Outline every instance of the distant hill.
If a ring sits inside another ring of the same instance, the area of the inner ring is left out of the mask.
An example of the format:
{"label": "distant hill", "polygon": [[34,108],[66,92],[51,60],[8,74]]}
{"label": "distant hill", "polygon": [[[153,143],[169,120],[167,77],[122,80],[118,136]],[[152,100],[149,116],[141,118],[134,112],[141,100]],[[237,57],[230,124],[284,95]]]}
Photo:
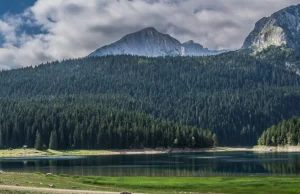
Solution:
{"label": "distant hill", "polygon": [[117,55],[128,54],[132,55],[153,57],[164,56],[194,56],[213,55],[221,53],[226,51],[219,51],[209,50],[205,48],[201,45],[192,41],[187,42],[182,44],[177,40],[169,35],[160,33],[154,27],[149,27],[134,33],[126,35],[118,41],[109,45],[99,48],[88,56],[96,56]]}

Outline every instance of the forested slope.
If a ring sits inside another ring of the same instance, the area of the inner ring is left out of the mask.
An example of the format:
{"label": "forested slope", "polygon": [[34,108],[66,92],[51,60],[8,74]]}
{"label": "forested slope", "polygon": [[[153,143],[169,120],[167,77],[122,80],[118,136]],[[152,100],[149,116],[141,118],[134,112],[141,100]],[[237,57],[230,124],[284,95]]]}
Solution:
{"label": "forested slope", "polygon": [[217,141],[216,136],[208,130],[201,130],[195,127],[188,127],[181,125],[168,122],[164,120],[155,120],[151,117],[144,114],[119,110],[115,110],[108,108],[91,99],[87,101],[70,98],[57,98],[48,100],[43,99],[27,100],[14,100],[0,99],[0,148],[19,147],[25,145],[39,149],[47,148],[56,149],[69,149],[73,148],[80,149],[115,149],[128,148],[185,147],[196,147],[200,148],[207,147],[212,147]]}
{"label": "forested slope", "polygon": [[258,143],[259,145],[272,146],[283,146],[288,145],[295,146],[300,145],[300,120],[299,116],[297,119],[296,117],[287,121],[283,121],[278,124],[271,127],[265,131],[263,133],[261,137],[259,138]]}
{"label": "forested slope", "polygon": [[[210,129],[217,134],[220,145],[255,145],[263,130],[284,119],[289,119],[295,116],[300,116],[300,77],[295,69],[300,60],[300,53],[283,48],[270,48],[270,49],[254,55],[245,50],[207,57],[165,57],[151,58],[132,56],[110,56],[68,60],[60,62],[55,62],[38,66],[9,71],[0,72],[0,96],[6,98],[22,99],[37,98],[46,99],[59,97],[64,98],[72,97],[74,101],[87,100],[85,101],[95,100],[100,104],[110,109],[138,112],[151,115],[156,119],[162,119],[182,125],[193,126],[205,129]],[[287,63],[291,64],[292,68],[287,67]]]}

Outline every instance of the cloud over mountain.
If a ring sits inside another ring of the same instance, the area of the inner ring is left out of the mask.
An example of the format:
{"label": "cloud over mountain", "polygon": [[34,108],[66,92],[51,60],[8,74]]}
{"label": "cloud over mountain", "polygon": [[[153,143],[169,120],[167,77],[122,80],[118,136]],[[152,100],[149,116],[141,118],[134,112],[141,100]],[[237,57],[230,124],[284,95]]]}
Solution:
{"label": "cloud over mountain", "polygon": [[241,47],[245,38],[253,28],[256,21],[264,16],[268,16],[274,12],[290,5],[299,3],[299,0],[287,0],[283,1],[277,0],[255,0],[251,1],[245,0],[214,0],[212,1],[200,0],[110,0],[38,0],[34,5],[18,15],[5,15],[0,18],[0,69],[6,69],[38,64],[42,62],[53,60],[60,60],[66,58],[72,58],[83,57],[100,46],[111,43],[119,39],[126,34],[139,30],[148,26],[152,26],[161,32],[169,34],[177,38],[182,42],[192,39],[197,42],[201,42],[204,46],[213,49],[235,49]]}

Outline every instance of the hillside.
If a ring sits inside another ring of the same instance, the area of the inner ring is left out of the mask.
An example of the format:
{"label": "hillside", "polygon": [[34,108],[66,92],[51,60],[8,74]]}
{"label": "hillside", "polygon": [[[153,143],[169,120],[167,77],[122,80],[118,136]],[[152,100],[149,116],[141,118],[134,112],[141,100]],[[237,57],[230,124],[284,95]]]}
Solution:
{"label": "hillside", "polygon": [[25,145],[39,149],[107,149],[151,148],[162,147],[166,148],[171,147],[192,147],[197,148],[212,147],[217,138],[208,130],[203,130],[193,127],[188,127],[178,124],[171,123],[164,120],[155,120],[150,116],[144,114],[107,108],[97,100],[77,98],[64,98],[48,99],[44,97],[33,100],[16,100],[0,99],[0,148],[12,148],[21,147]]}
{"label": "hillside", "polygon": [[[255,145],[263,130],[284,119],[289,119],[295,116],[300,116],[300,76],[294,71],[300,59],[300,53],[283,48],[271,48],[254,56],[246,51],[231,52],[215,56],[203,57],[166,57],[150,58],[124,55],[118,56],[93,57],[55,62],[38,66],[9,71],[0,72],[0,97],[20,100],[33,98],[52,99],[57,97],[66,98],[84,99],[87,103],[94,99],[107,108],[144,113],[150,115],[156,119],[162,119],[180,124],[211,130],[218,135],[220,145]],[[285,65],[292,64],[295,68],[290,68]]]}
{"label": "hillside", "polygon": [[287,121],[283,121],[278,124],[273,126],[269,128],[265,131],[263,133],[259,139],[258,142],[259,145],[272,146],[287,146],[285,145],[295,146],[300,145],[300,120],[299,116],[297,119],[296,117]]}

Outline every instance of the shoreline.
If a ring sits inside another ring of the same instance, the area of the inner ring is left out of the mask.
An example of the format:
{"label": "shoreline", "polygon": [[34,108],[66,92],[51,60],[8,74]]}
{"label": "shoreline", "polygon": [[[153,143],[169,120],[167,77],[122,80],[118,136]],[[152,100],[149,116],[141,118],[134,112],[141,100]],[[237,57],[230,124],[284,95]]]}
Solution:
{"label": "shoreline", "polygon": [[200,153],[209,152],[207,153],[216,152],[223,152],[246,151],[251,151],[260,153],[261,152],[300,152],[300,146],[286,146],[282,147],[260,146],[253,147],[224,147],[202,148],[194,148],[196,149],[189,148],[185,148],[163,149],[164,148],[156,149],[133,149],[111,150],[52,150],[40,151],[33,149],[26,149],[0,150],[0,158],[7,157],[17,157],[36,156],[34,157],[43,156],[93,156],[116,155],[137,155],[144,154],[148,155],[155,154],[188,153]]}
{"label": "shoreline", "polygon": [[154,149],[132,149],[110,150],[51,150],[49,149],[45,151],[41,151],[33,149],[20,149],[4,150],[0,150],[0,158],[7,157],[23,157],[30,156],[34,157],[45,156],[94,156],[117,155],[140,155],[144,154],[147,155],[160,154],[183,153],[188,153],[219,152],[242,151],[252,151],[252,147],[215,147],[213,148],[182,148],[166,149],[162,148]]}
{"label": "shoreline", "polygon": [[253,151],[258,152],[300,152],[300,146],[256,146],[252,148]]}

